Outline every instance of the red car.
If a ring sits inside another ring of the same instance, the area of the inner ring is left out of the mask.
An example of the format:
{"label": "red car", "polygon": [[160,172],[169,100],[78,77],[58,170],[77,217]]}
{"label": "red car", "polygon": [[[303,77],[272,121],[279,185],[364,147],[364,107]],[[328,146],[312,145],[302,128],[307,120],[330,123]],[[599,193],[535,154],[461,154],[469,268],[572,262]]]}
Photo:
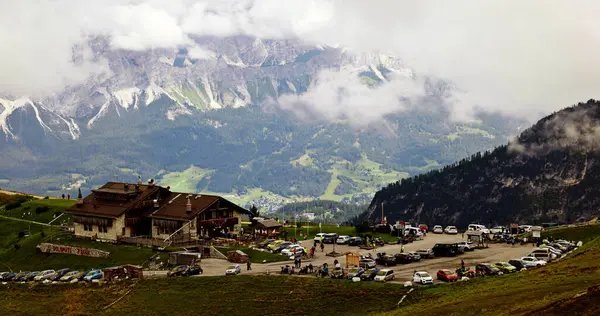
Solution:
{"label": "red car", "polygon": [[454,272],[446,269],[442,269],[437,272],[437,279],[443,281],[449,282],[453,282],[458,280],[458,275]]}

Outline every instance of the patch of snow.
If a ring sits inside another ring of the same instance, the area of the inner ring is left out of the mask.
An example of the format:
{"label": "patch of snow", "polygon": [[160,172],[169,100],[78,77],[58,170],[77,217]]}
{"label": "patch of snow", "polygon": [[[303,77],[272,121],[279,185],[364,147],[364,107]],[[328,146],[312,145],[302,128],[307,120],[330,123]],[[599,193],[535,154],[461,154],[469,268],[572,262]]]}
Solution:
{"label": "patch of snow", "polygon": [[113,96],[116,100],[118,104],[122,107],[127,110],[131,106],[137,108],[138,101],[138,97],[140,92],[140,88],[135,87],[130,88],[122,89],[112,93]]}
{"label": "patch of snow", "polygon": [[93,125],[98,119],[102,117],[107,113],[109,105],[110,105],[110,101],[106,101],[101,107],[97,114],[89,120],[87,125],[88,129],[91,129]]}
{"label": "patch of snow", "polygon": [[[7,118],[17,109],[26,105],[27,104],[31,104],[33,107],[33,103],[29,99],[24,97],[13,101],[2,99],[0,99],[0,104],[2,104],[4,109],[0,115],[0,129],[4,132],[6,136],[14,139],[18,138],[13,134],[8,125]],[[34,111],[36,111],[36,116],[42,125],[42,127],[47,127],[41,120],[37,111],[37,108],[34,107]]]}
{"label": "patch of snow", "polygon": [[286,79],[287,86],[288,84],[289,89],[295,93],[299,93],[298,92],[295,86],[291,81],[287,80]]}
{"label": "patch of snow", "polygon": [[205,90],[206,94],[209,98],[209,100],[208,104],[211,109],[221,109],[223,106],[217,102],[214,98],[214,94],[212,90],[211,82],[209,81],[208,76],[203,76],[202,79],[202,83]]}
{"label": "patch of snow", "polygon": [[375,65],[371,65],[370,68],[378,78],[384,82],[387,82],[387,80]]}
{"label": "patch of snow", "polygon": [[66,119],[61,116],[58,117],[67,125],[67,126],[71,135],[72,139],[75,140],[79,138],[81,134],[80,130],[73,118]]}
{"label": "patch of snow", "polygon": [[229,59],[226,55],[223,55],[221,56],[223,59],[228,65],[243,68],[247,68],[247,66],[244,62],[240,60],[236,62],[233,61]]}
{"label": "patch of snow", "polygon": [[158,86],[155,83],[151,83],[144,91],[146,96],[145,105],[147,106],[151,103],[158,99],[160,95],[164,93],[163,89]]}

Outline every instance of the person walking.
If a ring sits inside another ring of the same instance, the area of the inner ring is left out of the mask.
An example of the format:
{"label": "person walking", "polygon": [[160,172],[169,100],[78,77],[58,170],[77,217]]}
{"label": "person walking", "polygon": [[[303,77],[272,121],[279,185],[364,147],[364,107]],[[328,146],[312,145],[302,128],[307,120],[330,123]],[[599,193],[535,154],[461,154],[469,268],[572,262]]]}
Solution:
{"label": "person walking", "polygon": [[247,271],[253,270],[251,268],[251,262],[249,258],[247,261]]}
{"label": "person walking", "polygon": [[322,252],[324,252],[324,246],[323,242],[321,242],[320,247]]}

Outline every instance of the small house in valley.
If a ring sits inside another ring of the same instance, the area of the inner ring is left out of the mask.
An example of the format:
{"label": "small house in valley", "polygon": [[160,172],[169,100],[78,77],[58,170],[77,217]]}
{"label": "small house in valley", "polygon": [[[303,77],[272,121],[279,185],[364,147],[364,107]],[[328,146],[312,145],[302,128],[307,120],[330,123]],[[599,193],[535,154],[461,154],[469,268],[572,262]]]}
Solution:
{"label": "small house in valley", "polygon": [[213,195],[172,192],[169,187],[164,187],[157,185],[152,180],[145,184],[140,181],[133,183],[109,182],[94,191],[83,199],[80,190],[76,205],[65,211],[73,216],[74,232],[76,236],[112,241],[127,241],[134,237],[139,238],[149,238],[174,241],[189,241],[204,237],[229,236],[237,234],[241,226],[241,216],[249,213],[249,211],[219,196]]}
{"label": "small house in valley", "polygon": [[282,225],[278,222],[274,220],[256,220],[251,226],[255,235],[267,237],[274,237],[280,235]]}

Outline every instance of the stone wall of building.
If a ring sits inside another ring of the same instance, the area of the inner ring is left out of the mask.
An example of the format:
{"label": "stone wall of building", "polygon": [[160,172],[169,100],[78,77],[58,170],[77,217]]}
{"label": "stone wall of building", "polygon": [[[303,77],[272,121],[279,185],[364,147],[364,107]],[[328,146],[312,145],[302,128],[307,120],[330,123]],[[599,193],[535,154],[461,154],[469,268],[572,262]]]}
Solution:
{"label": "stone wall of building", "polygon": [[[107,232],[101,232],[97,225],[92,225],[92,230],[88,231],[84,229],[84,224],[74,223],[74,230],[75,236],[96,239],[115,241],[117,241],[117,237],[123,235],[123,227],[125,227],[125,216],[123,215],[112,221],[112,226],[108,227]],[[128,232],[129,229],[126,229],[126,237]]]}

